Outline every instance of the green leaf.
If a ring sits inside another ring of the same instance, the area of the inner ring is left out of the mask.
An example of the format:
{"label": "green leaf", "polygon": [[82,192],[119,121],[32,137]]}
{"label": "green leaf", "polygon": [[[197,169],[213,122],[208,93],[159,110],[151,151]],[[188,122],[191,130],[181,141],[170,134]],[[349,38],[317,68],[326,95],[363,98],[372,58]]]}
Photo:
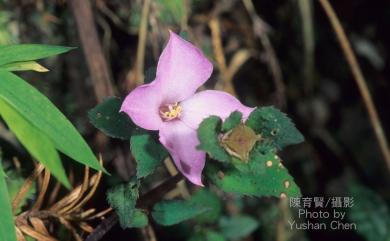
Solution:
{"label": "green leaf", "polygon": [[206,165],[206,175],[213,183],[224,191],[230,193],[234,193],[244,195],[251,195],[259,197],[268,196],[272,196],[279,197],[284,196],[293,197],[297,197],[301,196],[300,189],[295,183],[293,179],[289,174],[287,170],[282,164],[277,156],[272,152],[264,155],[256,151],[251,153],[250,159],[247,163],[235,158],[234,158],[232,166],[226,168],[210,163]]}
{"label": "green leaf", "polygon": [[250,115],[247,120],[245,124],[254,130],[256,133],[261,134],[265,141],[271,143],[275,148],[280,149],[284,148],[286,146],[303,142],[304,138],[301,133],[297,130],[295,126],[287,116],[283,113],[273,107],[262,107],[254,110]]}
{"label": "green leaf", "polygon": [[355,184],[350,189],[350,194],[353,199],[353,206],[347,209],[348,213],[348,219],[354,223],[355,223],[357,227],[356,231],[361,235],[368,241],[386,241],[390,234],[390,213],[387,205],[385,201],[377,194],[371,190],[364,186]]}
{"label": "green leaf", "polygon": [[210,210],[210,208],[206,206],[200,205],[190,201],[176,200],[172,200],[170,201],[162,201],[154,205],[152,213],[152,217],[153,217],[155,221],[161,225],[167,226],[177,224],[184,221],[195,217],[205,212]]}
{"label": "green leaf", "polygon": [[141,210],[136,208],[133,215],[132,224],[131,226],[135,228],[140,228],[145,227],[148,223],[148,218],[146,214]]}
{"label": "green leaf", "polygon": [[11,205],[7,188],[5,181],[5,177],[2,166],[1,159],[0,162],[0,207],[1,211],[0,226],[0,240],[5,241],[17,241],[16,236],[13,215]]}
{"label": "green leaf", "polygon": [[31,44],[20,44],[18,45],[6,45],[0,46],[0,65],[16,62],[32,61],[33,60],[42,59],[51,56],[56,55],[67,52],[74,48],[69,47],[49,45]]}
{"label": "green leaf", "polygon": [[32,70],[38,72],[48,72],[49,70],[43,66],[38,63],[34,61],[25,61],[23,62],[15,62],[7,64],[1,65],[0,68],[1,69],[8,71],[21,71]]}
{"label": "green leaf", "polygon": [[229,218],[225,217],[220,219],[219,225],[221,232],[227,239],[232,240],[238,240],[238,239],[246,237],[256,230],[259,225],[257,221],[251,217],[249,216],[234,216],[236,217],[231,217]]}
{"label": "green leaf", "polygon": [[156,139],[151,133],[144,130],[139,130],[131,137],[130,144],[131,150],[134,157],[137,163],[137,177],[140,178],[145,177],[152,173],[158,166],[162,164],[162,162],[168,155],[167,151],[160,143],[156,141]]}
{"label": "green leaf", "polygon": [[221,234],[214,231],[208,230],[202,230],[202,231],[197,233],[190,238],[189,241],[224,241],[226,240],[224,236]]}
{"label": "green leaf", "polygon": [[242,115],[242,113],[235,111],[236,112],[232,112],[228,118],[226,119],[222,125],[222,132],[226,132],[232,129],[241,123]]}
{"label": "green leaf", "polygon": [[219,217],[222,211],[222,205],[220,200],[216,194],[204,188],[199,190],[191,197],[191,202],[200,206],[209,207],[209,211],[200,215],[196,217],[196,221],[199,223],[214,223]]}
{"label": "green leaf", "polygon": [[222,122],[220,118],[216,116],[211,116],[201,122],[197,131],[198,132],[198,136],[200,143],[197,148],[204,151],[208,153],[211,158],[218,160],[222,162],[227,162],[231,160],[230,155],[224,150],[220,144],[218,136],[219,135],[219,131],[221,127],[221,122]]}
{"label": "green leaf", "polygon": [[97,170],[103,170],[105,169],[101,166],[90,148],[76,129],[70,122],[54,105],[49,99],[22,79],[12,73],[0,70],[0,97],[4,100],[29,122],[45,134],[49,138],[50,138],[56,148],[68,156],[81,163],[89,166]]}
{"label": "green leaf", "polygon": [[145,222],[145,214],[140,210],[135,209],[136,202],[138,198],[139,194],[138,190],[139,186],[138,182],[131,181],[129,183],[116,186],[107,192],[107,200],[111,207],[115,209],[115,210],[118,215],[120,224],[123,229],[127,228],[143,226]]}
{"label": "green leaf", "polygon": [[207,233],[206,231],[206,241],[224,241],[226,240],[222,234],[212,231],[208,231]]}
{"label": "green leaf", "polygon": [[0,98],[0,114],[8,126],[33,157],[39,161],[52,172],[53,175],[63,184],[68,188],[71,187],[58,153],[52,141],[48,136],[33,125],[24,118],[11,106],[5,101]]}
{"label": "green leaf", "polygon": [[129,140],[135,127],[135,126],[130,119],[126,114],[120,111],[122,103],[121,99],[117,97],[110,97],[99,104],[89,111],[88,116],[91,122],[96,128],[100,130],[107,135],[111,137],[125,140]]}

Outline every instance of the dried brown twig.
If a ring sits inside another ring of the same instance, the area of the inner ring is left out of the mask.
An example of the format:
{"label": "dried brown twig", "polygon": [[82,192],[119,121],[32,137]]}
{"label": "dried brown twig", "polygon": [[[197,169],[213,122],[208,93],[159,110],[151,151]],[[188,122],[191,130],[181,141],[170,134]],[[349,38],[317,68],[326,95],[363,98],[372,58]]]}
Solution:
{"label": "dried brown twig", "polygon": [[368,88],[367,83],[363,75],[356,57],[352,49],[347,37],[341,24],[336,14],[328,0],[319,0],[320,3],[330,21],[338,40],[344,55],[348,63],[355,80],[358,86],[361,95],[369,116],[370,120],[372,126],[381,151],[386,163],[389,173],[390,171],[390,152],[387,140],[379,117],[372,98]]}
{"label": "dried brown twig", "polygon": [[[86,222],[93,219],[102,218],[108,211],[98,212],[94,209],[90,209],[84,210],[83,207],[91,198],[94,195],[102,177],[102,172],[97,173],[89,178],[89,170],[87,167],[85,170],[83,183],[75,188],[63,198],[56,200],[58,192],[58,185],[55,185],[54,190],[55,194],[49,197],[48,207],[42,208],[44,205],[45,197],[48,192],[50,177],[50,172],[44,168],[42,164],[38,164],[34,172],[25,182],[16,196],[13,201],[14,212],[25,195],[34,182],[41,176],[42,181],[39,184],[39,192],[36,200],[30,209],[15,216],[15,224],[17,235],[17,240],[22,241],[26,240],[25,235],[33,238],[38,241],[54,241],[58,240],[47,230],[53,230],[49,227],[53,226],[55,220],[66,228],[73,236],[78,241],[82,241],[80,232],[92,232],[93,228]],[[41,172],[44,171],[43,178]]]}
{"label": "dried brown twig", "polygon": [[142,13],[140,25],[139,29],[138,44],[136,57],[136,61],[134,71],[134,75],[135,81],[137,85],[143,84],[144,80],[144,61],[145,57],[146,41],[147,33],[148,21],[150,6],[151,4],[151,0],[144,0],[142,9]]}
{"label": "dried brown twig", "polygon": [[69,4],[75,18],[83,49],[93,83],[95,94],[98,101],[101,102],[105,97],[114,95],[114,88],[112,84],[112,80],[111,73],[104,55],[98,35],[93,16],[92,7],[90,1],[69,0]]}

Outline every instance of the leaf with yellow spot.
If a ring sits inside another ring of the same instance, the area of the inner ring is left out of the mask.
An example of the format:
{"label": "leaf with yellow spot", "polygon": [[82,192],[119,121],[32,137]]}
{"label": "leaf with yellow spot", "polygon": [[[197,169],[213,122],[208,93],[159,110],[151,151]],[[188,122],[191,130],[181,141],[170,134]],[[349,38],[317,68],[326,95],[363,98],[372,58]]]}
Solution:
{"label": "leaf with yellow spot", "polygon": [[[289,174],[287,169],[282,165],[279,158],[272,152],[263,155],[256,151],[253,151],[250,156],[249,162],[245,163],[237,159],[234,159],[230,167],[225,167],[215,164],[209,163],[206,168],[206,175],[216,186],[229,193],[261,197],[265,196],[284,197],[298,197],[302,195],[299,188],[294,181],[293,177]],[[223,175],[218,174],[223,171]]]}
{"label": "leaf with yellow spot", "polygon": [[1,69],[12,72],[15,71],[26,71],[30,70],[38,72],[48,72],[49,70],[35,61],[23,61],[19,62],[15,62],[6,64],[0,66],[0,70]]}

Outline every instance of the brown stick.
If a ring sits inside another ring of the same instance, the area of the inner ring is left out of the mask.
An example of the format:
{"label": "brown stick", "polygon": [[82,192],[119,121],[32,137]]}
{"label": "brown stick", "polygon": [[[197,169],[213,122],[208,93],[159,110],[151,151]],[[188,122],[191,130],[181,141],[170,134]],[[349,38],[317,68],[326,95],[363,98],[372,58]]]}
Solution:
{"label": "brown stick", "polygon": [[374,130],[375,135],[381,150],[383,156],[386,162],[388,169],[390,173],[390,153],[386,137],[382,127],[382,125],[370,93],[365,79],[362,73],[358,62],[342,26],[337,16],[328,0],[319,0],[319,1],[325,12],[330,21],[346,59],[357,84],[361,95],[369,116],[371,124]]}
{"label": "brown stick", "polygon": [[95,95],[98,101],[102,101],[105,97],[114,95],[114,89],[111,80],[111,74],[104,56],[100,41],[99,40],[93,17],[92,8],[91,4],[89,0],[69,0],[70,6],[75,18],[79,35],[91,77],[93,82]]}
{"label": "brown stick", "polygon": [[231,79],[228,78],[228,71],[224,54],[224,52],[222,44],[221,35],[220,24],[217,16],[215,16],[211,18],[209,22],[209,26],[211,31],[212,39],[212,44],[216,61],[220,72],[220,77],[222,81],[223,90],[233,95],[236,95],[236,93]]}
{"label": "brown stick", "polygon": [[38,164],[33,173],[33,174],[26,179],[23,185],[19,190],[12,202],[12,209],[15,214],[17,208],[19,205],[21,201],[25,196],[32,185],[33,183],[44,169],[44,167],[42,164]]}
{"label": "brown stick", "polygon": [[146,40],[147,34],[148,20],[151,1],[152,0],[144,0],[143,3],[142,13],[140,25],[139,30],[138,44],[137,51],[135,69],[135,80],[138,86],[139,85],[144,83],[144,62],[145,56]]}

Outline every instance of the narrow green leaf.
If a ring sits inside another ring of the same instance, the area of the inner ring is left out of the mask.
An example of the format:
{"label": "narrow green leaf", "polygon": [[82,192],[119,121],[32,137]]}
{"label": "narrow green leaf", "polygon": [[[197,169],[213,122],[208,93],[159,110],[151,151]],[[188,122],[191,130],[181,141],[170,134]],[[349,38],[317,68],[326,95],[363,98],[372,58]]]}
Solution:
{"label": "narrow green leaf", "polygon": [[49,45],[31,44],[20,44],[18,45],[6,45],[0,46],[0,65],[16,62],[32,61],[33,60],[42,59],[51,56],[56,55],[67,52],[74,48],[69,47]]}
{"label": "narrow green leaf", "polygon": [[4,99],[11,106],[21,115],[53,141],[56,148],[73,159],[81,163],[89,166],[97,170],[105,170],[99,163],[92,151],[76,129],[70,122],[54,105],[47,97],[42,94],[32,86],[17,76],[9,72],[0,70],[0,98]]}
{"label": "narrow green leaf", "polygon": [[162,201],[154,205],[152,213],[152,217],[153,217],[155,221],[161,225],[166,226],[174,225],[187,220],[195,217],[205,212],[210,210],[210,208],[206,206],[196,204],[196,203],[190,201],[174,200],[169,201]]}
{"label": "narrow green leaf", "polygon": [[53,175],[63,184],[68,188],[71,187],[58,153],[53,143],[49,137],[30,123],[13,108],[7,102],[0,98],[0,114],[8,126],[33,157],[39,161],[52,172]]}
{"label": "narrow green leaf", "polygon": [[263,155],[257,152],[253,152],[248,163],[242,162],[241,160],[234,158],[233,167],[221,167],[215,164],[209,163],[206,167],[206,174],[211,181],[224,191],[230,193],[234,193],[244,195],[251,195],[259,197],[267,196],[282,197],[298,197],[301,195],[299,187],[295,183],[293,179],[289,174],[287,170],[282,164],[277,156],[273,152]]}
{"label": "narrow green leaf", "polygon": [[154,137],[151,133],[144,130],[138,130],[131,138],[130,145],[132,153],[137,163],[137,177],[140,178],[145,177],[151,174],[157,167],[161,165],[163,161],[168,155],[167,151]]}
{"label": "narrow green leaf", "polygon": [[211,116],[201,122],[197,131],[198,132],[198,136],[200,143],[197,148],[204,151],[208,153],[210,157],[216,160],[223,162],[227,162],[231,160],[231,157],[227,153],[222,147],[219,140],[219,135],[221,127],[221,122],[222,122],[220,118],[216,116]]}
{"label": "narrow green leaf", "polygon": [[362,236],[368,241],[384,241],[388,240],[390,233],[390,212],[388,207],[385,201],[377,194],[368,188],[361,185],[355,184],[349,188],[350,196],[353,200],[352,207],[347,208],[348,213],[347,214],[349,220],[357,225],[356,232]]}
{"label": "narrow green leaf", "polygon": [[32,70],[38,72],[48,72],[49,70],[35,61],[26,61],[22,62],[16,62],[5,64],[0,66],[0,69],[8,71],[21,71]]}
{"label": "narrow green leaf", "polygon": [[130,119],[126,114],[120,111],[122,103],[121,99],[117,97],[110,97],[99,104],[89,111],[88,116],[91,122],[96,128],[100,130],[107,135],[111,137],[125,140],[129,140],[135,127],[135,126]]}
{"label": "narrow green leaf", "polygon": [[253,111],[248,118],[245,124],[251,128],[257,133],[262,135],[266,142],[268,142],[278,149],[281,149],[289,145],[301,143],[304,139],[301,133],[297,130],[295,126],[288,117],[277,109],[273,107],[261,107]]}
{"label": "narrow green leaf", "polygon": [[3,170],[2,164],[0,159],[0,207],[1,211],[0,226],[0,240],[3,241],[17,241],[16,236],[14,223],[12,210],[8,192],[7,187],[5,181],[5,176]]}
{"label": "narrow green leaf", "polygon": [[231,217],[229,218],[225,217],[220,220],[219,225],[220,229],[222,233],[227,239],[232,240],[238,240],[245,237],[249,236],[252,232],[256,230],[259,225],[257,221],[258,220],[256,220],[249,216],[234,216],[236,217]]}
{"label": "narrow green leaf", "polygon": [[138,191],[139,183],[132,181],[128,183],[116,186],[107,192],[107,200],[111,207],[114,208],[119,218],[120,224],[123,229],[127,228],[134,227],[142,226],[145,222],[144,223],[145,217],[141,213],[137,212],[135,208],[136,202],[138,198],[139,193]]}

